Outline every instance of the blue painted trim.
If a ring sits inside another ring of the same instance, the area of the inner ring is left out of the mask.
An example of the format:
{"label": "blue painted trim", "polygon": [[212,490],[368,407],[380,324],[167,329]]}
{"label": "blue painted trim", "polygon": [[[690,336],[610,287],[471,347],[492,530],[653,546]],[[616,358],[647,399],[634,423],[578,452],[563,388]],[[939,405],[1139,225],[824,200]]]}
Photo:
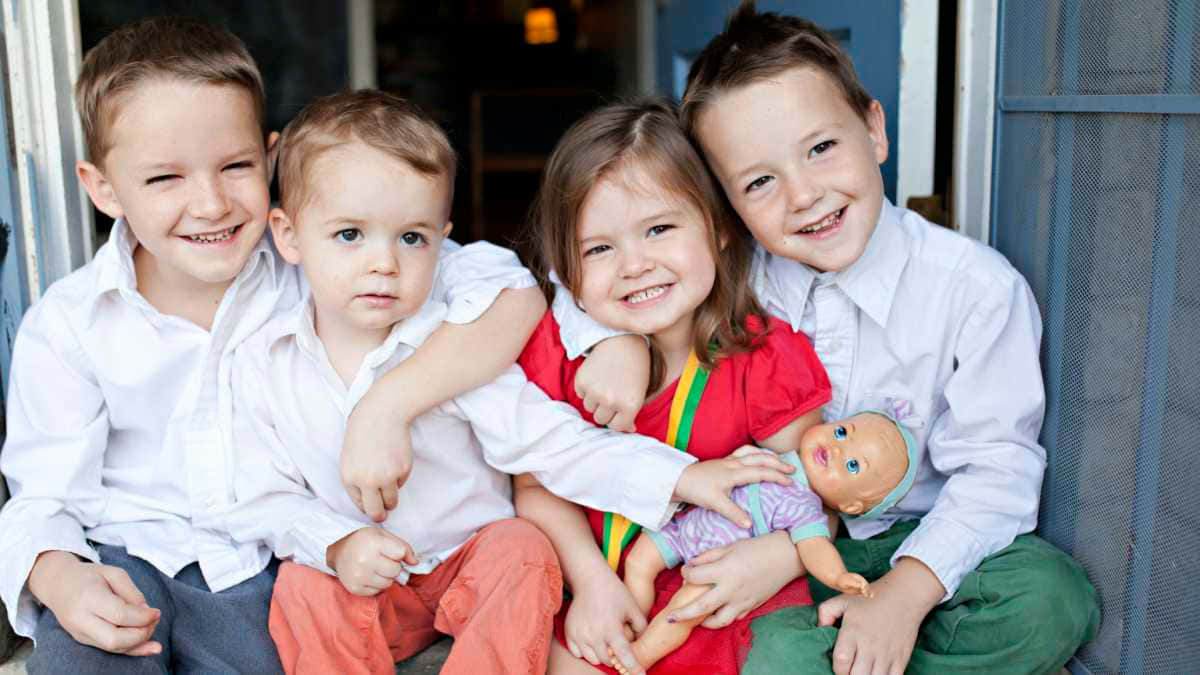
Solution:
{"label": "blue painted trim", "polygon": [[1006,112],[1098,113],[1161,114],[1174,114],[1189,115],[1200,114],[1200,95],[1102,95],[1080,96],[1012,96],[999,98],[999,110]]}
{"label": "blue painted trim", "polygon": [[[1066,375],[1064,364],[1066,358],[1067,334],[1066,309],[1069,290],[1070,252],[1074,173],[1075,117],[1061,114],[1054,119],[1055,138],[1054,213],[1048,262],[1049,275],[1046,296],[1046,380],[1047,384],[1046,409],[1041,439],[1049,457],[1056,457],[1063,424],[1062,401]],[[1066,26],[1062,33],[1067,36],[1060,61],[1060,80],[1064,89],[1075,90],[1079,76],[1079,44],[1081,9],[1077,4],[1064,3]],[[1045,516],[1045,523],[1049,531],[1063,537],[1073,532],[1077,514],[1070,508],[1049,509]],[[1056,484],[1073,484],[1073,472],[1068,467],[1052,466],[1049,471]]]}
{"label": "blue painted trim", "polygon": [[[988,229],[988,244],[994,246],[997,241],[997,227],[999,204],[996,196],[999,185],[1000,161],[1003,119],[1002,111],[996,109],[993,121],[993,135],[990,200],[989,211],[990,215]],[[999,101],[1001,84],[1003,80],[1005,66],[1004,59],[1004,20],[1006,4],[1004,0],[999,0],[997,15],[996,38],[996,71],[993,86],[994,100]]]}
{"label": "blue painted trim", "polygon": [[[1167,393],[1170,322],[1175,295],[1178,224],[1181,217],[1187,134],[1184,117],[1173,116],[1166,119],[1166,133],[1162,145],[1159,175],[1164,184],[1157,207],[1152,263],[1150,306],[1148,311],[1142,405],[1135,468],[1135,488],[1131,528],[1132,550],[1125,602],[1125,628],[1121,648],[1121,670],[1127,672],[1145,672],[1146,638],[1149,622],[1149,603],[1154,552],[1153,547],[1155,519],[1157,511]],[[1195,26],[1195,9],[1191,0],[1173,0],[1169,12],[1175,19],[1168,52],[1171,60],[1169,92],[1188,89],[1193,56],[1192,48]]]}

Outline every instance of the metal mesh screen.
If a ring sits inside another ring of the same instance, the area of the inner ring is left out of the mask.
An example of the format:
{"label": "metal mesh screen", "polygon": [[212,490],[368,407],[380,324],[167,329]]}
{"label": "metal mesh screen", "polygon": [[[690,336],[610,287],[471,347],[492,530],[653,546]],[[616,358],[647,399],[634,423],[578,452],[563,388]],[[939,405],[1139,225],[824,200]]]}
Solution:
{"label": "metal mesh screen", "polygon": [[[999,112],[994,213],[995,242],[1033,286],[1044,318],[1043,361],[1047,390],[1047,415],[1042,440],[1050,454],[1039,533],[1080,560],[1100,592],[1104,619],[1099,637],[1081,651],[1076,665],[1096,673],[1200,673],[1200,479],[1200,115],[1022,112]],[[1113,95],[1196,94],[1200,89],[1196,56],[1200,54],[1189,2],[1007,2],[1002,5],[1000,97],[1027,96]]]}
{"label": "metal mesh screen", "polygon": [[1173,83],[1188,82],[1190,92],[1200,87],[1200,71],[1194,61],[1174,66],[1169,56],[1178,39],[1195,40],[1198,34],[1181,35],[1173,3],[1162,0],[1084,0],[1045,2],[1041,0],[1008,1],[1003,23],[1006,58],[1000,93],[1006,96],[1050,96],[1086,94],[1126,95],[1167,93]]}

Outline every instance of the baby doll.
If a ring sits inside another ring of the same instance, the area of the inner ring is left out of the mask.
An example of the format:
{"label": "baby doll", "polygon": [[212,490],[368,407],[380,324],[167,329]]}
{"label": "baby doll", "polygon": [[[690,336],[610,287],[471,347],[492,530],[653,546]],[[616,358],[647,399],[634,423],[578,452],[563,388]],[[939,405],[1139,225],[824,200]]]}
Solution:
{"label": "baby doll", "polygon": [[[870,596],[868,582],[862,576],[848,572],[830,537],[829,520],[823,506],[852,518],[874,518],[898,502],[909,490],[916,474],[916,445],[912,435],[889,414],[867,410],[848,418],[810,428],[801,439],[800,449],[779,455],[798,469],[790,485],[763,483],[737,487],[730,497],[753,516],[753,528],[741,528],[715,512],[695,507],[679,515],[658,532],[644,531],[634,543],[625,563],[624,582],[644,613],[650,611],[654,598],[654,580],[659,573],[714,548],[777,530],[788,530],[806,570],[825,585],[839,591]],[[672,609],[694,599],[709,588],[685,583],[632,646],[640,663],[647,668],[683,643],[704,617],[688,622],[671,622],[667,618]],[[624,672],[615,658],[614,667]]]}

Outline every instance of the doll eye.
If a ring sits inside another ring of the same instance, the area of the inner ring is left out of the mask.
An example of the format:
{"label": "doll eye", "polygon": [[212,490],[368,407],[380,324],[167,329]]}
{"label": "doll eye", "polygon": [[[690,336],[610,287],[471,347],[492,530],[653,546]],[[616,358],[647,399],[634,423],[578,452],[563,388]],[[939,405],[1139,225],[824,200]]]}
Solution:
{"label": "doll eye", "polygon": [[850,459],[846,461],[846,468],[848,472],[852,474],[856,474],[859,472],[860,468],[858,460],[854,459]]}
{"label": "doll eye", "polygon": [[833,434],[835,439],[840,440],[844,440],[847,435],[846,428],[843,426],[837,426],[834,430]]}

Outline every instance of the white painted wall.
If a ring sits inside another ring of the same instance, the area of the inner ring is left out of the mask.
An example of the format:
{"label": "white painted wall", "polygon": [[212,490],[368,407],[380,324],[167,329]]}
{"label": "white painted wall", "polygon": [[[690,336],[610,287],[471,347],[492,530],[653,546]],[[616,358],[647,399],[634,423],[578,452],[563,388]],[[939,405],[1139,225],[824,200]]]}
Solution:
{"label": "white painted wall", "polygon": [[897,134],[894,145],[897,162],[897,204],[903,206],[909,197],[931,195],[935,190],[933,184],[937,92],[938,30],[938,0],[904,0],[900,10],[901,33],[901,53]]}
{"label": "white painted wall", "polygon": [[994,133],[998,10],[998,0],[959,0],[958,8],[956,85],[951,213],[952,221],[960,232],[989,244]]}

